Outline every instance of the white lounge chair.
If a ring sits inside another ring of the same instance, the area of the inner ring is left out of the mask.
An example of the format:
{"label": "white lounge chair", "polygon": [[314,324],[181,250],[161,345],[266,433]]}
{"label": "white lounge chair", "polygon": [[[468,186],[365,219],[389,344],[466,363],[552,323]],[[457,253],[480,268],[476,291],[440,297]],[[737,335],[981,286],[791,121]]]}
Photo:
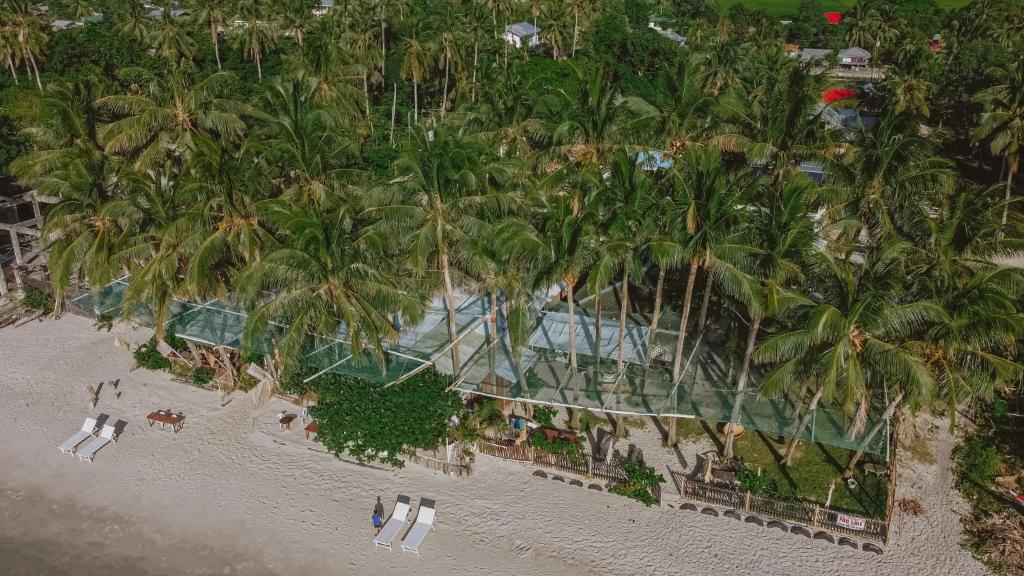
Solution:
{"label": "white lounge chair", "polygon": [[104,425],[103,429],[98,437],[77,453],[80,460],[92,463],[94,457],[96,452],[108,444],[112,441],[116,441],[118,435],[114,427],[109,425]]}
{"label": "white lounge chair", "polygon": [[401,530],[406,522],[410,509],[408,502],[398,501],[392,514],[374,540],[375,546],[382,546],[391,549],[393,540]]}
{"label": "white lounge chair", "polygon": [[419,547],[429,530],[433,528],[436,510],[431,507],[425,506],[421,504],[414,525],[402,542],[402,550],[419,553]]}
{"label": "white lounge chair", "polygon": [[94,437],[97,430],[97,420],[94,418],[87,418],[82,425],[81,429],[59,446],[63,453],[69,454],[73,454],[76,447],[85,440],[89,438]]}

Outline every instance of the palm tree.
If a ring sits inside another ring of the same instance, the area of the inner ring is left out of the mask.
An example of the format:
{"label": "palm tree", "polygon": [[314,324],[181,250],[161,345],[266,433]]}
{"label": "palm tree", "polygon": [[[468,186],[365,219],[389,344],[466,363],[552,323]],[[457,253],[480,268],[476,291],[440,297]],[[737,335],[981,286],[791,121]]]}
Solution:
{"label": "palm tree", "polygon": [[670,103],[662,109],[661,120],[662,139],[669,151],[678,152],[692,144],[704,142],[710,130],[712,112],[716,105],[716,100],[705,91],[703,82],[704,76],[697,58],[690,56],[679,60],[675,73],[669,76],[669,91],[671,98]]}
{"label": "palm tree", "polygon": [[587,14],[593,7],[590,0],[569,0],[568,4],[573,8],[573,31],[571,57],[575,58],[577,47],[578,46],[580,13],[584,11],[584,19],[587,19]]}
{"label": "palm tree", "polygon": [[261,0],[243,0],[239,3],[236,18],[241,22],[235,32],[235,41],[242,49],[245,55],[256,62],[259,82],[262,82],[262,57],[265,52],[272,49],[276,46],[278,35],[277,27],[270,19],[269,11]]}
{"label": "palm tree", "polygon": [[225,4],[225,0],[196,0],[191,3],[192,14],[190,19],[200,28],[204,28],[209,31],[210,39],[214,47],[218,70],[223,69],[219,53],[219,40],[220,30],[224,27],[228,14]]}
{"label": "palm tree", "polygon": [[153,24],[148,15],[147,10],[142,3],[135,0],[118,0],[114,6],[114,13],[117,31],[138,42],[146,42]]}
{"label": "palm tree", "polygon": [[[861,428],[872,396],[880,397],[884,386],[895,392],[884,412],[889,416],[906,396],[917,407],[930,397],[935,386],[934,375],[920,354],[921,342],[914,339],[933,321],[943,318],[943,311],[934,301],[906,297],[903,288],[906,272],[902,266],[908,248],[905,244],[894,243],[871,249],[861,266],[820,252],[809,269],[809,284],[815,292],[815,301],[809,301],[793,311],[797,316],[797,327],[764,340],[757,352],[758,360],[779,365],[767,379],[768,383],[788,378],[799,380],[814,378],[817,398],[836,396],[848,413],[859,403],[851,429],[854,433]],[[880,428],[876,426],[859,443],[861,450],[871,443]],[[800,423],[805,429],[809,419],[806,414]]]}
{"label": "palm tree", "polygon": [[543,5],[542,11],[545,17],[546,24],[544,29],[540,32],[540,40],[551,46],[555,60],[561,60],[565,58],[566,54],[565,46],[568,42],[569,31],[568,29],[569,23],[568,6],[562,2],[550,2]]}
{"label": "palm tree", "polygon": [[276,15],[278,23],[286,32],[290,32],[294,37],[297,45],[302,46],[304,41],[306,32],[313,22],[314,16],[312,3],[308,0],[286,0],[275,6]]}
{"label": "palm tree", "polygon": [[151,34],[151,40],[158,54],[169,60],[174,67],[179,67],[186,62],[191,62],[196,49],[196,43],[173,15],[171,9],[164,9],[160,20]]}
{"label": "palm tree", "polygon": [[[242,272],[235,284],[241,291],[247,305],[252,308],[242,340],[247,343],[263,341],[271,322],[286,324],[278,341],[284,365],[296,366],[310,349],[341,337],[351,343],[351,351],[370,349],[381,365],[386,362],[382,340],[396,340],[398,334],[390,319],[396,314],[415,323],[422,319],[428,295],[408,275],[400,272],[401,264],[394,261],[390,247],[396,246],[360,214],[360,207],[343,204],[322,213],[310,206],[275,200],[264,207],[264,216],[285,242]],[[264,296],[268,291],[276,296],[268,301]]]}
{"label": "palm tree", "polygon": [[387,29],[386,23],[391,14],[393,0],[373,0],[374,11],[378,18],[380,25],[381,57],[381,76],[386,78],[385,70],[387,51],[386,45]]}
{"label": "palm tree", "polygon": [[418,125],[418,86],[423,81],[424,73],[426,69],[426,54],[424,48],[416,38],[410,38],[407,42],[407,49],[401,72],[403,79],[411,78],[413,83],[414,107],[414,122]]}
{"label": "palm tree", "polygon": [[365,114],[369,119],[370,107],[370,94],[369,87],[371,82],[375,84],[383,82],[384,78],[377,71],[378,58],[381,54],[374,50],[376,27],[367,13],[358,13],[352,26],[351,37],[351,43],[355,62],[360,70],[363,82]]}
{"label": "palm tree", "polygon": [[1001,84],[984,89],[975,96],[976,100],[984,104],[986,110],[982,115],[980,124],[973,133],[975,140],[989,140],[991,153],[1005,157],[1008,168],[1005,195],[1006,202],[1002,216],[1002,226],[1006,227],[1014,175],[1019,170],[1024,144],[1024,58],[1018,56],[1014,62],[1002,69],[993,70],[992,73],[1002,80]]}
{"label": "palm tree", "polygon": [[7,64],[16,85],[20,84],[15,64],[15,60],[18,56],[18,47],[15,33],[7,21],[8,19],[7,15],[0,15],[0,58]]}
{"label": "palm tree", "polygon": [[735,397],[725,443],[725,455],[731,458],[736,430],[739,424],[753,356],[761,323],[765,318],[785,313],[788,308],[805,303],[806,299],[790,289],[803,283],[803,268],[816,240],[813,221],[808,215],[811,211],[810,202],[815,186],[806,176],[800,174],[784,182],[775,182],[762,188],[752,201],[757,208],[750,214],[744,235],[746,245],[726,256],[735,256],[735,263],[726,258],[721,259],[713,270],[721,286],[744,304],[751,319],[742,367],[738,377]]}
{"label": "palm tree", "polygon": [[[462,24],[450,21],[443,32],[441,33],[440,40],[437,45],[438,55],[438,65],[443,71],[444,76],[443,89],[443,96],[441,110],[441,118],[445,117],[447,109],[449,88],[449,82],[452,72],[451,68],[453,63],[455,64],[457,69],[461,64],[461,60],[456,46],[455,27]],[[449,13],[449,20],[453,19],[451,13]]]}
{"label": "palm tree", "polygon": [[43,24],[38,17],[34,14],[32,5],[26,0],[7,0],[7,7],[6,26],[16,42],[18,53],[18,58],[31,66],[31,72],[35,74],[38,90],[43,91],[37,63],[48,40],[47,36],[41,30]]}
{"label": "palm tree", "polygon": [[247,126],[240,116],[246,110],[240,103],[223,96],[234,76],[227,72],[218,72],[193,86],[182,73],[173,73],[167,77],[158,77],[148,71],[130,68],[120,71],[120,77],[141,80],[145,87],[143,93],[105,96],[97,102],[100,107],[119,117],[102,128],[99,138],[108,153],[132,155],[136,167],[143,170],[162,165],[165,159],[173,157],[177,166],[189,155],[193,135],[202,132],[215,134],[233,141],[240,139]]}
{"label": "palm tree", "polygon": [[[720,249],[728,250],[734,243],[741,207],[748,194],[745,187],[750,186],[749,182],[728,174],[718,151],[706,147],[690,146],[683,153],[680,159],[669,172],[669,180],[672,191],[670,206],[672,222],[671,227],[689,262],[689,274],[682,304],[682,315],[673,359],[672,382],[679,381],[686,341],[693,294],[699,268],[709,271],[716,262]],[[712,275],[709,273],[705,293],[711,290]]]}
{"label": "palm tree", "polygon": [[486,152],[479,141],[462,129],[439,127],[434,129],[420,128],[393,165],[395,176],[388,187],[396,194],[386,200],[380,210],[385,220],[404,225],[414,230],[407,243],[411,248],[410,258],[416,271],[423,274],[430,270],[440,270],[446,308],[454,376],[458,378],[462,370],[456,322],[455,286],[456,274],[462,275],[466,272],[455,267],[461,261],[459,253],[477,228],[479,220],[512,212],[518,203],[514,198],[496,191],[489,183],[499,172],[499,167],[486,164]]}
{"label": "palm tree", "polygon": [[471,103],[476,104],[477,83],[480,44],[483,42],[485,33],[484,29],[486,14],[485,9],[480,4],[473,2],[466,7],[466,14],[465,31],[473,46],[473,56],[471,86]]}

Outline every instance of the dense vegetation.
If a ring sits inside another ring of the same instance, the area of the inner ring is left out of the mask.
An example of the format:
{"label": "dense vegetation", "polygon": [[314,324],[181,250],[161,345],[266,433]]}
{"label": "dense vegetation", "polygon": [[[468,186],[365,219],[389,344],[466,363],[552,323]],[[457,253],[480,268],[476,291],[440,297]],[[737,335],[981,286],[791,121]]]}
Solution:
{"label": "dense vegetation", "polygon": [[[47,211],[43,230],[57,304],[76,282],[98,288],[129,271],[125,310],[148,304],[161,327],[173,297],[208,298],[234,293],[251,312],[245,341],[257,341],[271,321],[289,326],[277,343],[282,361],[292,365],[343,322],[353,345],[384,361],[382,342],[397,338],[395,317],[415,324],[435,292],[454,310],[456,289],[471,288],[504,301],[515,351],[523,344],[531,292],[563,281],[571,313],[576,291],[618,285],[625,312],[632,283],[655,282],[654,328],[664,307],[681,316],[672,375],[678,379],[683,348],[713,320],[743,334],[734,421],[738,419],[752,364],[764,366],[762,394],[787,394],[809,406],[838,405],[850,415],[850,435],[869,443],[881,427],[864,430],[867,412],[889,386],[887,414],[906,406],[955,413],[957,405],[983,405],[1020,382],[1021,270],[1004,265],[1019,249],[1023,231],[1015,191],[1024,139],[1024,14],[1018,4],[981,0],[949,13],[928,2],[861,0],[834,27],[823,20],[821,3],[807,0],[788,26],[762,11],[731,7],[723,18],[714,2],[537,2],[388,0],[340,2],[324,16],[314,16],[312,1],[198,0],[186,19],[165,10],[153,17],[135,0],[50,2],[51,15],[80,19],[99,9],[103,20],[54,32],[26,0],[1,0],[0,146],[19,182],[61,200]],[[782,52],[785,41],[820,47],[868,46],[887,76],[869,86],[837,79]],[[506,22],[537,22],[541,45],[517,51],[500,38]],[[837,126],[825,120],[839,108],[880,116],[878,125]],[[659,150],[674,162],[669,169],[645,170],[635,161],[640,150]],[[647,27],[650,18],[689,37],[683,47]],[[821,105],[825,89],[851,87],[858,97]],[[820,186],[798,169],[804,161],[822,166],[826,178]],[[577,374],[579,352],[569,348],[570,373]]]}

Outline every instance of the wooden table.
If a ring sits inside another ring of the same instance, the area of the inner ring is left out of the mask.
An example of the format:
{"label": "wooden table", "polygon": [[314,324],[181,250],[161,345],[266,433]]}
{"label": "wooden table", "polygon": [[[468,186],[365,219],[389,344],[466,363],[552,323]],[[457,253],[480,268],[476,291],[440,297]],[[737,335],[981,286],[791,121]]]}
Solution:
{"label": "wooden table", "polygon": [[313,421],[306,425],[305,430],[305,435],[308,440],[310,435],[314,435],[318,433],[319,426],[317,421]]}
{"label": "wooden table", "polygon": [[159,423],[162,429],[169,425],[176,434],[181,428],[183,424],[184,416],[179,414],[175,414],[166,412],[155,411],[148,414],[147,419],[151,428],[154,423]]}

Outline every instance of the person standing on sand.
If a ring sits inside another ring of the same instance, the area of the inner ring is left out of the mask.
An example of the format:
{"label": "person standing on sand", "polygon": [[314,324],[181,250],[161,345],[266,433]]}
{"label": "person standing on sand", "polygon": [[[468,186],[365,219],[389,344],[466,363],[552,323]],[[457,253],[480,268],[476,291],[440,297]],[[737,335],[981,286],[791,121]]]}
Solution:
{"label": "person standing on sand", "polygon": [[383,519],[384,513],[384,508],[379,495],[376,500],[376,503],[374,507],[374,514],[380,515]]}
{"label": "person standing on sand", "polygon": [[382,528],[383,524],[383,516],[375,511],[372,517],[372,521],[375,532],[375,536],[378,535]]}

